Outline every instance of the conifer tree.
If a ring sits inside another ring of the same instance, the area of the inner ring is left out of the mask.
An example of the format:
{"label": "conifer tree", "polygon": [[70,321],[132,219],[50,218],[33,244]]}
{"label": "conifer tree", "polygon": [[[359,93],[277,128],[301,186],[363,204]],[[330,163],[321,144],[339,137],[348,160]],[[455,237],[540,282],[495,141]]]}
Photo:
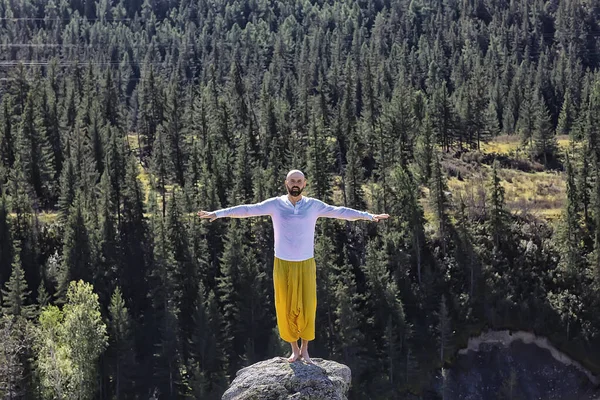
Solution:
{"label": "conifer tree", "polygon": [[50,197],[54,190],[54,178],[55,174],[53,154],[45,133],[39,104],[37,103],[39,95],[37,90],[32,89],[28,95],[23,116],[18,132],[18,150],[21,162],[21,167],[23,168],[28,181],[31,185],[39,202],[38,208],[47,204]]}
{"label": "conifer tree", "polygon": [[64,236],[63,255],[63,262],[61,274],[57,291],[57,297],[63,301],[71,281],[76,280],[83,280],[89,283],[93,283],[94,273],[92,270],[92,264],[90,242],[90,234],[86,225],[85,212],[81,192],[76,195],[75,203],[71,208],[70,214],[67,222]]}
{"label": "conifer tree", "polygon": [[574,126],[577,117],[575,113],[575,108],[570,90],[566,91],[559,117],[556,131],[558,135],[569,135],[572,133]]}
{"label": "conifer tree", "polygon": [[581,231],[580,220],[581,218],[575,176],[571,162],[567,153],[566,164],[566,200],[558,230],[556,236],[557,243],[560,249],[561,255],[559,266],[572,276],[576,276],[580,271],[581,264],[583,255],[581,249]]}
{"label": "conifer tree", "polygon": [[504,235],[506,232],[506,215],[504,195],[505,195],[505,190],[501,183],[501,179],[498,174],[499,162],[495,160],[492,167],[492,172],[489,193],[490,207],[489,223],[495,248],[499,248],[499,247],[504,239]]}
{"label": "conifer tree", "polygon": [[165,107],[165,121],[164,125],[166,138],[168,159],[170,159],[169,165],[172,165],[173,176],[176,182],[183,188],[185,181],[184,177],[188,154],[187,144],[185,140],[186,132],[184,117],[187,106],[178,73],[174,75],[167,91],[167,97]]}
{"label": "conifer tree", "polygon": [[3,286],[10,276],[10,266],[12,265],[13,255],[13,242],[8,216],[8,210],[5,193],[0,193],[0,286]]}
{"label": "conifer tree", "polygon": [[178,331],[180,327],[180,322],[177,318],[181,296],[181,288],[177,286],[176,275],[176,263],[173,253],[173,244],[169,240],[165,221],[160,213],[156,212],[156,199],[152,195],[149,200],[150,205],[153,242],[151,280],[151,294],[153,321],[155,336],[154,344],[155,348],[153,364],[154,368],[153,376],[156,380],[156,384],[159,390],[169,398],[176,398],[180,381],[179,366],[181,354],[181,343],[178,336]]}
{"label": "conifer tree", "polygon": [[5,94],[2,99],[2,103],[0,105],[0,166],[2,164],[8,168],[12,168],[15,161],[16,144],[15,139],[15,128],[11,111],[11,99],[9,95]]}
{"label": "conifer tree", "polygon": [[435,138],[434,138],[432,122],[429,113],[426,113],[425,117],[420,127],[419,134],[417,138],[415,152],[415,161],[417,165],[419,179],[422,184],[427,184],[432,177],[432,167],[434,152]]}
{"label": "conifer tree", "polygon": [[19,242],[15,240],[13,252],[15,256],[12,265],[12,271],[9,279],[5,285],[5,289],[2,289],[2,306],[4,315],[9,315],[15,317],[20,317],[20,316],[28,318],[33,316],[33,308],[31,305],[27,305],[27,299],[31,292],[28,289],[20,259],[21,248]]}
{"label": "conifer tree", "polygon": [[309,179],[311,184],[311,192],[313,196],[327,202],[331,194],[331,189],[330,176],[328,169],[331,164],[331,151],[327,143],[327,130],[323,116],[318,117],[313,116],[309,130],[309,136],[307,150],[307,179]]}
{"label": "conifer tree", "polygon": [[129,156],[126,162],[124,179],[121,196],[121,220],[117,222],[120,263],[119,269],[121,273],[122,292],[132,296],[130,309],[134,318],[139,316],[141,310],[145,308],[146,303],[145,298],[147,291],[145,281],[139,277],[146,276],[147,270],[149,250],[147,224],[144,215],[143,195],[138,176],[138,165],[134,156]]}
{"label": "conifer tree", "polygon": [[151,168],[156,179],[156,190],[161,194],[162,212],[163,219],[166,214],[166,185],[170,182],[173,170],[172,161],[169,155],[169,149],[167,141],[167,134],[163,125],[160,125],[157,130],[156,137],[153,148]]}
{"label": "conifer tree", "polygon": [[71,151],[70,142],[67,142],[65,154],[66,159],[62,169],[59,182],[60,188],[59,200],[58,201],[59,215],[61,220],[66,222],[70,212],[73,203],[75,199],[76,189],[77,188],[76,184],[77,180],[75,174],[74,167],[71,156]]}
{"label": "conifer tree", "polygon": [[141,82],[139,90],[139,107],[137,125],[137,131],[143,135],[141,138],[138,134],[138,138],[142,159],[152,154],[152,148],[154,144],[157,128],[163,122],[165,110],[164,111],[165,103],[160,81],[156,76],[153,66],[150,66],[149,70],[142,74],[145,79]]}
{"label": "conifer tree", "polygon": [[344,264],[340,271],[334,291],[334,295],[336,304],[335,315],[335,332],[338,332],[336,355],[347,365],[351,368],[355,376],[361,376],[361,347],[364,340],[364,336],[361,330],[361,322],[363,319],[358,308],[362,296],[357,292],[357,287],[355,277],[346,255]]}
{"label": "conifer tree", "polygon": [[451,228],[449,214],[450,203],[447,197],[448,190],[446,180],[442,172],[442,168],[440,163],[439,156],[435,155],[432,164],[432,176],[430,184],[430,200],[435,216],[437,236],[441,242],[443,253],[445,254],[447,250],[447,245],[446,241],[448,237]]}
{"label": "conifer tree", "polygon": [[545,167],[548,167],[549,163],[554,159],[558,148],[554,131],[548,110],[543,98],[540,97],[536,103],[535,118],[535,131],[533,135],[533,140],[534,144],[533,151],[537,159],[542,159]]}
{"label": "conifer tree", "polygon": [[344,190],[346,202],[346,206],[357,209],[364,209],[364,192],[362,187],[364,180],[364,169],[362,166],[362,160],[359,141],[358,134],[354,133],[348,139],[347,163],[344,172]]}
{"label": "conifer tree", "polygon": [[113,392],[116,399],[133,398],[133,391],[135,371],[135,351],[134,347],[131,317],[126,306],[119,287],[117,287],[112,295],[109,307],[109,345],[108,350],[111,360],[111,376],[113,384]]}
{"label": "conifer tree", "polygon": [[517,129],[521,136],[523,143],[529,146],[530,149],[533,148],[533,137],[536,126],[536,109],[539,98],[538,91],[533,87],[531,83],[528,83],[523,92],[523,96],[518,113],[519,117],[517,121]]}
{"label": "conifer tree", "polygon": [[180,193],[173,190],[170,203],[169,201],[166,224],[167,238],[173,249],[174,265],[173,277],[176,290],[181,293],[178,302],[178,318],[181,328],[182,358],[188,359],[188,345],[192,330],[192,308],[196,297],[198,293],[198,286],[199,278],[197,269],[193,262],[190,252],[190,242],[187,230],[185,224],[187,222],[183,213],[182,201]]}

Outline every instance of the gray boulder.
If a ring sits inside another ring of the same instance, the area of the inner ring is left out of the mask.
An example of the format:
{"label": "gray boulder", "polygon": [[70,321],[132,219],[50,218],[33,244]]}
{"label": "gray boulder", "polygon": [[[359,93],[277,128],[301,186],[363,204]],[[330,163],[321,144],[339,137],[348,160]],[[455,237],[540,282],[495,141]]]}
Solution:
{"label": "gray boulder", "polygon": [[314,364],[307,364],[301,361],[290,363],[284,358],[279,357],[268,360],[262,361],[239,370],[229,388],[223,395],[222,400],[342,400],[346,400],[351,381],[351,370],[346,366],[336,362],[312,357]]}

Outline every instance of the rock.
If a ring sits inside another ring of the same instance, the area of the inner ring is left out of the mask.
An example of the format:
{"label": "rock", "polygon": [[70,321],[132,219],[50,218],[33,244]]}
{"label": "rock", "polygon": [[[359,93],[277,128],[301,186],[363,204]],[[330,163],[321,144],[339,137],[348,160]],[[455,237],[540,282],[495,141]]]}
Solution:
{"label": "rock", "polygon": [[237,371],[236,377],[222,397],[223,400],[334,400],[346,400],[351,381],[351,372],[348,366],[335,362],[318,358],[312,358],[314,364],[307,364],[301,361],[290,363],[284,358],[279,357],[268,360],[262,361]]}
{"label": "rock", "polygon": [[445,400],[476,400],[481,399],[492,400],[510,398],[529,400],[596,400],[600,399],[600,391],[597,378],[578,363],[556,349],[545,339],[523,332],[493,331],[469,341],[468,348],[460,351],[451,366],[445,373],[446,379],[438,378],[439,394],[443,390]]}

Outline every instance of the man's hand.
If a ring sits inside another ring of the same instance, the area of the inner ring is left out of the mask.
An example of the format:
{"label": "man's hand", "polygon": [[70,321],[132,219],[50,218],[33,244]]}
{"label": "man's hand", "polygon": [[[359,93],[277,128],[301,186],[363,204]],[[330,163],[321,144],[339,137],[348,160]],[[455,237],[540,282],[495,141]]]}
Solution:
{"label": "man's hand", "polygon": [[217,218],[216,214],[213,212],[209,212],[201,210],[197,213],[200,218],[209,218],[209,221],[212,222]]}
{"label": "man's hand", "polygon": [[389,218],[389,214],[377,214],[379,215],[374,215],[373,218],[374,221],[379,222],[381,220]]}

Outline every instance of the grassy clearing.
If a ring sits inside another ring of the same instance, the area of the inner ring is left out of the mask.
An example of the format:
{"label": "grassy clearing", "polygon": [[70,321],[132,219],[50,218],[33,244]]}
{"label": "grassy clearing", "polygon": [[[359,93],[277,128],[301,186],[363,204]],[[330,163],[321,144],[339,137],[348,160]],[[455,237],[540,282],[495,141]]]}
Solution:
{"label": "grassy clearing", "polygon": [[[500,168],[499,173],[501,184],[505,190],[505,202],[508,209],[515,213],[528,213],[547,220],[554,220],[560,216],[564,204],[566,193],[565,173],[556,171],[534,171],[526,172],[518,169]],[[446,169],[449,173],[448,186],[452,198],[456,204],[462,199],[468,206],[481,210],[485,209],[486,203],[486,194],[489,189],[491,166],[475,162],[464,162],[458,159],[449,159],[445,161]],[[517,135],[512,136],[501,136],[490,142],[482,145],[482,154],[494,153],[514,158],[527,159],[526,151]],[[565,136],[557,137],[560,152],[564,151],[571,146],[569,138]],[[430,212],[428,204],[423,202],[427,216]],[[456,171],[461,172],[458,177]]]}
{"label": "grassy clearing", "polygon": [[[502,135],[495,138],[491,142],[481,144],[481,151],[485,153],[509,154],[521,152],[525,154],[526,149],[523,145],[519,135]],[[569,147],[570,143],[569,137],[565,135],[559,135],[556,140],[561,151]]]}

